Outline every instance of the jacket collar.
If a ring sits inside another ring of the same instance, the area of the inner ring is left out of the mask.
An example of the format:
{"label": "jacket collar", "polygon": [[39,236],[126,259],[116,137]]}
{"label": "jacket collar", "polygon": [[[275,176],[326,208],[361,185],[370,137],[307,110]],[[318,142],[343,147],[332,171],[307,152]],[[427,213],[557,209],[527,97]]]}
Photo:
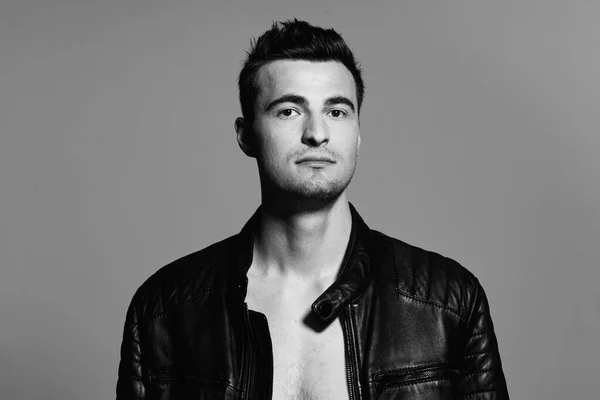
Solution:
{"label": "jacket collar", "polygon": [[[327,325],[335,320],[344,307],[359,298],[372,279],[373,234],[356,210],[354,206],[349,203],[352,219],[352,226],[349,240],[336,281],[319,296],[313,303],[311,307],[315,320],[322,325]],[[240,251],[237,261],[236,272],[240,299],[245,299],[248,281],[247,272],[251,265],[253,257],[253,247],[256,230],[259,219],[260,206],[244,226],[238,235],[237,247]]]}

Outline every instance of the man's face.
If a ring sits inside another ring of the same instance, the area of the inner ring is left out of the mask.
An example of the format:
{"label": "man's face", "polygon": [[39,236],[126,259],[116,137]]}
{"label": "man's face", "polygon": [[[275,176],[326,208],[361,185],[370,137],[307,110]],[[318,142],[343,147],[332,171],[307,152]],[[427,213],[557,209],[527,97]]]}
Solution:
{"label": "man's face", "polygon": [[254,108],[255,118],[252,126],[255,156],[257,160],[263,189],[281,191],[300,199],[327,200],[334,199],[344,192],[353,175],[357,160],[359,137],[359,126],[355,82],[349,70],[340,62],[313,62],[297,60],[283,60],[270,63],[260,69],[258,76],[259,94]]}

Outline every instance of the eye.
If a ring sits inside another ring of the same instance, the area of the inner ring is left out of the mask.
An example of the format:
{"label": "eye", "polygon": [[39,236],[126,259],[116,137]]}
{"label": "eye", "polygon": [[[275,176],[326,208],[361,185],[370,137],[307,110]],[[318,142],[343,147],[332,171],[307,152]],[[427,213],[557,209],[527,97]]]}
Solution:
{"label": "eye", "polygon": [[299,115],[300,114],[296,111],[292,109],[281,109],[277,114],[278,117],[285,119],[289,118],[295,115]]}
{"label": "eye", "polygon": [[334,109],[328,112],[330,113],[327,113],[333,117],[333,118],[338,119],[345,118],[348,114],[344,110],[338,109]]}

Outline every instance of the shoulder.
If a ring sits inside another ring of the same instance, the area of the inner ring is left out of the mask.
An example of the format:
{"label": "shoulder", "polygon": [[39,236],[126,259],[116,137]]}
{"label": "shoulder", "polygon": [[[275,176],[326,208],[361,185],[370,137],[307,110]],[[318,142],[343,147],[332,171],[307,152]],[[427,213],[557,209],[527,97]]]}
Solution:
{"label": "shoulder", "polygon": [[219,266],[227,261],[235,242],[236,236],[232,236],[193,253],[186,255],[162,267],[147,279],[137,290],[132,299],[132,303],[141,318],[154,318],[160,316],[172,307],[182,303],[194,301],[202,301],[207,298],[211,290]]}
{"label": "shoulder", "polygon": [[389,274],[389,278],[393,282],[395,291],[402,296],[441,307],[456,314],[462,319],[467,319],[471,306],[475,298],[481,289],[477,277],[469,270],[453,259],[432,251],[415,246],[373,230],[376,236],[386,244],[390,268],[385,268]]}

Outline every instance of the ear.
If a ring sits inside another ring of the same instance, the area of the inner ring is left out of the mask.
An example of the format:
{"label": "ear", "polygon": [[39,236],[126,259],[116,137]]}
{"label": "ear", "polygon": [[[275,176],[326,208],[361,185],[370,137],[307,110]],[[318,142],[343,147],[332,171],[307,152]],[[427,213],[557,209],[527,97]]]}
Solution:
{"label": "ear", "polygon": [[236,132],[237,138],[238,143],[241,150],[249,157],[255,158],[254,141],[253,135],[251,127],[247,126],[247,125],[243,117],[239,117],[235,119],[234,127]]}

